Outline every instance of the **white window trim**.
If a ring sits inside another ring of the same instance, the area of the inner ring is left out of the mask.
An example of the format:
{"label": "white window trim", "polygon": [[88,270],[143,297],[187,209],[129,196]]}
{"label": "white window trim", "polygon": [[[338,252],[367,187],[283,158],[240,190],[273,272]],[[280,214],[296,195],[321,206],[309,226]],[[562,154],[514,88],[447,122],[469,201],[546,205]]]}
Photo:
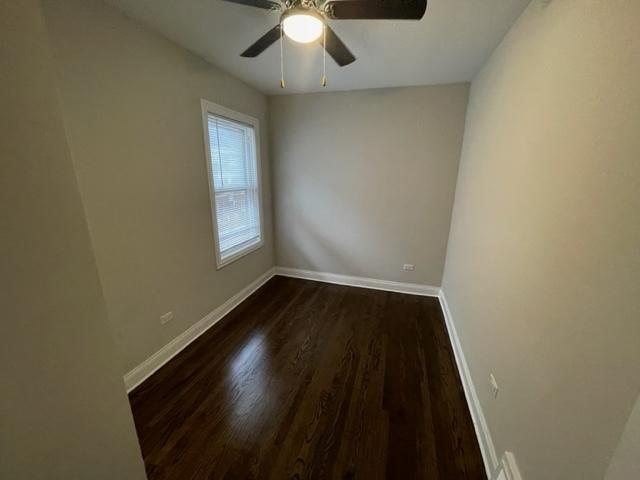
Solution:
{"label": "white window trim", "polygon": [[[264,227],[263,208],[261,162],[261,139],[258,119],[235,111],[209,101],[205,99],[201,99],[202,116],[205,152],[210,199],[210,206],[212,218],[212,226],[215,248],[216,266],[218,270],[260,248],[264,245]],[[212,162],[208,128],[208,113],[251,126],[254,130],[257,178],[260,231],[260,241],[250,244],[222,260],[219,243],[218,227],[215,202],[215,190],[213,182]]]}

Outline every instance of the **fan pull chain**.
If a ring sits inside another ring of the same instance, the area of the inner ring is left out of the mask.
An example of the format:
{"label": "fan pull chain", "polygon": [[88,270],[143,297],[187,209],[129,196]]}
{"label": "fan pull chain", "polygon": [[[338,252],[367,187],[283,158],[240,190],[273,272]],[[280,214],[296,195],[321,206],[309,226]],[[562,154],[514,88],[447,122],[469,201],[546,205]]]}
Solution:
{"label": "fan pull chain", "polygon": [[280,61],[281,71],[280,88],[283,89],[285,88],[284,71],[284,64],[283,43],[283,28],[281,24],[280,31]]}
{"label": "fan pull chain", "polygon": [[327,53],[326,47],[327,49],[326,42],[326,24],[323,24],[323,75],[321,81],[321,83],[322,87],[326,87],[327,83],[326,72],[326,51]]}

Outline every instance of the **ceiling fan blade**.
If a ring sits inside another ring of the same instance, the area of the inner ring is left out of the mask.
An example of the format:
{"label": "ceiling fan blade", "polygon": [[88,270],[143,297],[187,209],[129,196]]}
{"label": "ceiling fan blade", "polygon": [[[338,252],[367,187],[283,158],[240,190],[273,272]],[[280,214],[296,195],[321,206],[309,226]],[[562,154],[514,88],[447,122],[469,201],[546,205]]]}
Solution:
{"label": "ceiling fan blade", "polygon": [[418,20],[424,16],[427,5],[427,0],[340,0],[338,1],[329,1],[324,4],[324,10],[326,15],[332,19],[395,19]]}
{"label": "ceiling fan blade", "polygon": [[279,10],[282,8],[280,3],[275,1],[265,0],[222,0],[227,2],[245,5],[268,10]]}
{"label": "ceiling fan blade", "polygon": [[336,62],[341,67],[349,64],[355,61],[355,57],[337,35],[329,26],[325,24],[326,32],[326,46],[323,38],[321,35],[319,42],[324,47],[327,52]]}
{"label": "ceiling fan blade", "polygon": [[241,54],[242,57],[255,57],[259,55],[280,38],[281,34],[281,26],[282,25],[278,24],[270,30],[259,39]]}

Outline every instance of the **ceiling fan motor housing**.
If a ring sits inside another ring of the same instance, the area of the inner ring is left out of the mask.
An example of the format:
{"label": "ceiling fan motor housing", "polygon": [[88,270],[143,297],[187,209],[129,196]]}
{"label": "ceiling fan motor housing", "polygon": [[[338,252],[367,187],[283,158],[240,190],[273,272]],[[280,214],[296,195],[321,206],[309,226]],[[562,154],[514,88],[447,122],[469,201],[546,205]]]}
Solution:
{"label": "ceiling fan motor housing", "polygon": [[308,7],[300,5],[296,5],[296,6],[286,9],[281,15],[280,19],[281,23],[288,17],[296,15],[306,15],[311,16],[316,18],[324,23],[325,20],[322,14],[314,7]]}

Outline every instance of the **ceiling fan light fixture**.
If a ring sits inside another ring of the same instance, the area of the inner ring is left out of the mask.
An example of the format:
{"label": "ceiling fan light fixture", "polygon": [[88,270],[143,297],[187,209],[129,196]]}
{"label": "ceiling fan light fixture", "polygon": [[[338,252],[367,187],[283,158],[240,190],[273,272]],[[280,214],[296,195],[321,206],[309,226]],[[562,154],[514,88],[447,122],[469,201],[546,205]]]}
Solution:
{"label": "ceiling fan light fixture", "polygon": [[299,43],[309,43],[319,39],[322,34],[324,25],[323,21],[315,15],[305,12],[293,12],[288,15],[283,15],[282,22],[282,27],[286,36]]}

